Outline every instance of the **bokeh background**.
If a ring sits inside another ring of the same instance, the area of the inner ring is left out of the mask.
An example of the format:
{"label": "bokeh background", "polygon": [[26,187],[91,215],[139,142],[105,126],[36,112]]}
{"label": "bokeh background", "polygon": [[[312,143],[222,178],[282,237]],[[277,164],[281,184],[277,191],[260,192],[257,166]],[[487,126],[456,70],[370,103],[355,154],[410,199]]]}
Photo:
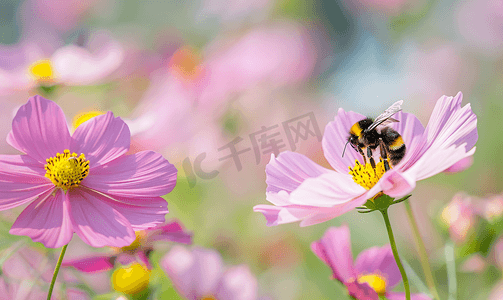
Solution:
{"label": "bokeh background", "polygon": [[[137,1],[43,0],[3,0],[0,4],[0,149],[2,154],[16,153],[5,141],[15,110],[32,95],[39,94],[58,103],[63,109],[70,123],[86,112],[110,110],[127,121],[133,134],[132,151],[151,149],[161,152],[179,171],[177,186],[166,198],[170,212],[166,219],[178,219],[194,236],[193,243],[202,247],[216,249],[228,265],[246,264],[258,279],[260,295],[275,299],[349,299],[342,285],[330,279],[331,271],[310,251],[310,243],[321,238],[328,227],[349,224],[354,256],[366,248],[388,244],[388,240],[381,217],[378,213],[361,215],[354,211],[322,224],[301,228],[296,223],[267,228],[264,217],[252,210],[253,206],[265,203],[265,167],[272,153],[289,150],[304,154],[323,166],[329,167],[323,155],[320,135],[340,107],[375,117],[395,101],[404,99],[403,110],[414,113],[425,126],[437,99],[443,95],[453,96],[460,90],[477,115],[479,138],[471,167],[460,173],[438,175],[419,183],[410,200],[426,243],[441,299],[448,299],[448,266],[456,268],[457,299],[487,299],[501,284],[501,266],[496,245],[502,232],[503,125],[503,2],[494,0],[441,1],[435,0],[256,0]],[[411,229],[402,205],[396,205],[389,210],[401,255],[420,280],[424,279],[412,238]],[[47,249],[25,237],[12,236],[7,233],[21,209],[1,212],[0,245],[4,262],[15,247],[30,247],[42,252],[52,267],[59,252]],[[157,263],[173,244],[161,243],[152,254],[154,269],[151,285],[158,299],[181,299]],[[79,285],[96,299],[114,299],[121,295],[110,288],[110,272],[87,278]],[[91,249],[75,237],[68,248],[67,257],[76,257],[104,249]],[[289,140],[286,124],[294,124],[301,135]],[[412,276],[412,291],[424,291],[423,284]],[[262,134],[275,141],[264,148],[260,141]],[[232,147],[243,152],[236,158],[229,157]],[[445,255],[452,247],[455,255]]]}

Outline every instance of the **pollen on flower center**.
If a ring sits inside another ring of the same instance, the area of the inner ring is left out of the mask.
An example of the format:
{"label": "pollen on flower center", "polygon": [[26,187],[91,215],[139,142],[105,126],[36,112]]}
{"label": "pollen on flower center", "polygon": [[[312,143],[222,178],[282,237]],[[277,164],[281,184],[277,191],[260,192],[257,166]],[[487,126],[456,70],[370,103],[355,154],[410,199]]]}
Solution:
{"label": "pollen on flower center", "polygon": [[32,76],[38,81],[51,81],[54,79],[54,75],[51,61],[47,59],[43,59],[45,60],[41,60],[37,61],[31,65],[29,69]]}
{"label": "pollen on flower center", "polygon": [[367,283],[371,288],[375,290],[378,295],[384,295],[386,292],[386,283],[385,278],[384,278],[377,274],[366,274],[368,275],[363,275],[358,277],[357,281],[361,284],[363,283]]}
{"label": "pollen on flower center", "polygon": [[77,155],[76,153],[72,153],[67,149],[62,153],[57,153],[55,157],[47,158],[45,168],[46,172],[45,176],[51,180],[55,186],[60,188],[65,191],[71,188],[77,187],[82,180],[89,174],[89,161],[86,159],[84,154]]}
{"label": "pollen on flower center", "polygon": [[200,300],[218,300],[212,296],[206,296],[199,299]]}
{"label": "pollen on flower center", "polygon": [[366,163],[365,165],[360,164],[357,159],[353,168],[349,167],[349,174],[353,176],[353,180],[358,184],[368,190],[372,188],[379,180],[385,172],[384,163],[383,161],[376,163],[376,167],[374,169],[370,163]]}

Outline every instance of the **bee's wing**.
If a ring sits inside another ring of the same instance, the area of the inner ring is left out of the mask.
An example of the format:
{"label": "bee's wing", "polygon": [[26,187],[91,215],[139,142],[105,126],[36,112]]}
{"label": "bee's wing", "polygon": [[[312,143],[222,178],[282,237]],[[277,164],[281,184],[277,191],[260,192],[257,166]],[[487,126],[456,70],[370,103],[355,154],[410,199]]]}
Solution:
{"label": "bee's wing", "polygon": [[386,124],[393,122],[398,122],[398,120],[391,118],[394,114],[402,110],[401,107],[403,100],[399,100],[392,105],[376,118],[372,124],[364,131],[368,132],[374,129],[378,126],[386,122]]}

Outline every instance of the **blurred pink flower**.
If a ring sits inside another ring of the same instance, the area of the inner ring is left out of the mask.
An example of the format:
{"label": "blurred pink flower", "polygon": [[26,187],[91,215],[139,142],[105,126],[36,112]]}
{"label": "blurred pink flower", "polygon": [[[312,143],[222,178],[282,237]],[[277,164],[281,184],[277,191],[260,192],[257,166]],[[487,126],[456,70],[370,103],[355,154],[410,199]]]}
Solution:
{"label": "blurred pink flower", "polygon": [[[162,71],[157,71],[151,77],[151,85],[146,92],[140,104],[133,113],[131,119],[125,120],[131,130],[132,139],[135,150],[150,149],[164,153],[168,153],[174,161],[181,161],[187,157],[195,157],[201,153],[218,148],[224,143],[222,129],[217,119],[222,115],[214,111],[218,108],[204,108],[196,104],[195,90],[191,86],[192,82],[179,79],[178,74]],[[213,160],[205,159],[205,167],[208,162]]]}
{"label": "blurred pink flower", "polygon": [[483,273],[486,269],[488,264],[487,263],[485,258],[478,253],[476,253],[471,255],[461,264],[460,268],[459,268],[461,272],[472,273],[479,273],[479,274]]}
{"label": "blurred pink flower", "polygon": [[[354,263],[351,248],[350,234],[348,226],[344,225],[340,227],[331,227],[325,233],[322,239],[311,244],[312,251],[325,263],[331,268],[334,278],[344,284],[347,288],[350,295],[360,300],[378,300],[380,296],[384,296],[388,299],[393,300],[401,300],[405,299],[405,292],[390,292],[402,279],[401,275],[397,266],[390,246],[378,247],[373,247],[366,250],[359,254]],[[410,299],[417,300],[426,300],[431,298],[423,294],[413,294]]]}
{"label": "blurred pink flower", "polygon": [[130,144],[130,134],[127,125],[119,118],[115,118],[111,112],[95,117],[79,126],[71,137],[64,114],[60,107],[53,102],[37,95],[29,99],[27,104],[21,106],[13,120],[12,129],[7,138],[8,143],[27,155],[0,155],[0,211],[29,203],[13,224],[10,233],[17,235],[27,235],[37,242],[42,242],[46,247],[55,248],[68,244],[75,232],[85,242],[94,247],[111,246],[120,247],[130,245],[135,239],[134,230],[142,230],[164,222],[167,211],[167,203],[161,196],[170,192],[176,184],[177,169],[160,155],[152,151],[145,151],[131,155],[123,155],[128,151]]}
{"label": "blurred pink flower", "polygon": [[481,215],[483,217],[487,220],[491,222],[492,222],[500,218],[503,214],[503,195],[499,194],[501,195],[498,195],[492,196],[484,200]]}
{"label": "blurred pink flower", "polygon": [[467,236],[474,228],[477,222],[477,212],[471,197],[461,193],[456,195],[455,195],[451,201],[443,210],[441,216],[442,220],[448,227],[450,235],[452,240],[459,244],[465,241]]}
{"label": "blurred pink flower", "polygon": [[202,104],[226,101],[235,93],[240,93],[248,89],[252,89],[259,85],[265,85],[271,88],[277,88],[285,85],[299,83],[307,79],[313,72],[319,54],[315,44],[315,36],[305,28],[297,24],[289,22],[279,22],[273,25],[258,27],[235,39],[218,39],[207,47],[207,59],[202,63],[205,70],[205,75],[202,79],[198,102]]}
{"label": "blurred pink flower", "polygon": [[221,258],[217,251],[198,248],[188,250],[181,246],[174,246],[171,251],[162,258],[160,264],[172,281],[179,294],[189,300],[206,299],[235,300],[252,300],[257,299],[257,280],[250,271],[248,267],[243,265],[231,267],[224,271],[224,266]]}
{"label": "blurred pink flower", "polygon": [[498,0],[472,0],[460,2],[460,6],[457,12],[457,19],[459,31],[469,45],[484,55],[495,58],[503,54],[503,2]]}
{"label": "blurred pink flower", "polygon": [[24,91],[32,89],[40,85],[45,86],[51,86],[56,84],[77,85],[88,85],[100,83],[110,75],[122,64],[124,53],[121,45],[104,32],[95,32],[89,39],[85,46],[71,44],[61,47],[50,53],[35,43],[25,42],[10,47],[4,46],[0,51],[0,62],[9,62],[0,64],[0,95],[10,94],[19,91]]}
{"label": "blurred pink flower", "polygon": [[368,166],[362,166],[362,157],[351,147],[346,148],[346,154],[342,158],[342,152],[348,139],[350,127],[357,122],[366,117],[353,112],[345,112],[341,107],[334,121],[326,126],[322,143],[325,156],[334,170],[330,170],[319,166],[303,155],[290,152],[283,152],[276,158],[272,157],[266,168],[268,186],[266,192],[267,200],[275,205],[259,205],[254,207],[254,211],[262,212],[266,218],[268,226],[301,221],[300,226],[308,226],[326,221],[364,204],[368,200],[383,193],[395,198],[407,195],[415,188],[416,182],[442,172],[466,157],[473,155],[477,138],[477,119],[469,104],[461,108],[462,94],[458,93],[455,97],[441,97],[437,102],[427,127],[423,127],[417,118],[412,114],[400,112],[393,116],[399,121],[389,126],[400,133],[407,148],[405,156],[396,166],[387,172],[381,167],[382,174],[377,174],[370,179],[371,183],[364,187],[355,182],[364,178],[354,178],[348,171],[348,167],[361,168],[363,172],[368,172]]}
{"label": "blurred pink flower", "polygon": [[[47,298],[47,291],[52,278],[54,261],[50,260],[47,255],[36,249],[20,246],[20,243],[15,243],[1,253],[1,257],[5,260],[2,264],[2,274],[0,277],[0,300],[9,300],[13,299],[20,300],[43,299]],[[59,277],[66,282],[66,288],[63,290],[59,281],[56,285],[56,289],[51,299],[68,299],[72,300],[83,299],[91,299],[86,293],[71,286],[65,273]],[[66,297],[61,297],[64,290],[66,290]]]}
{"label": "blurred pink flower", "polygon": [[493,244],[492,254],[494,258],[494,263],[499,269],[503,269],[503,237],[499,237],[497,241]]}
{"label": "blurred pink flower", "polygon": [[107,254],[99,254],[79,259],[67,260],[62,263],[63,268],[71,266],[82,272],[90,273],[106,271],[112,269],[116,260],[123,265],[127,265],[136,261],[141,263],[151,269],[151,266],[148,259],[150,252],[154,250],[154,242],[159,241],[170,241],[187,244],[191,244],[192,240],[192,234],[185,231],[178,221],[172,221],[172,222],[136,232],[136,240],[130,245],[120,248],[115,249],[115,253]]}

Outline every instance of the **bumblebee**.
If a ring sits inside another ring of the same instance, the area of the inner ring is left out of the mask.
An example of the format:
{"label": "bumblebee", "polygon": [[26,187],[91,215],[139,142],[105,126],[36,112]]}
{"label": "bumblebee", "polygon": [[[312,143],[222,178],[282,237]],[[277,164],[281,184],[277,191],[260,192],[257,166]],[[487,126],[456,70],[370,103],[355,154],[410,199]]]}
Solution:
{"label": "bumblebee", "polygon": [[[398,164],[405,155],[406,147],[400,134],[391,128],[386,126],[393,122],[399,122],[391,116],[400,111],[403,99],[393,104],[374,120],[367,118],[356,123],[350,128],[348,140],[345,147],[342,155],[344,156],[344,152],[348,143],[363,156],[365,164],[367,157],[374,169],[375,167],[375,162],[372,154],[379,145],[380,149],[381,158],[383,161],[385,170],[388,171],[390,167]],[[364,151],[366,149],[366,156]]]}

